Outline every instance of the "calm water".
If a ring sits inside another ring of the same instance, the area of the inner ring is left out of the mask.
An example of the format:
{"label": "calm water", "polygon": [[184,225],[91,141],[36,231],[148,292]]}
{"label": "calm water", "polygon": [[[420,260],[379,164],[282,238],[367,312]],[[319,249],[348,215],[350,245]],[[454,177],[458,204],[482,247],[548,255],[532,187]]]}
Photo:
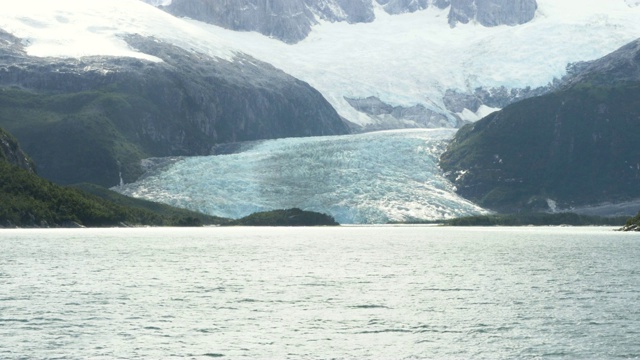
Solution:
{"label": "calm water", "polygon": [[610,228],[536,228],[464,229],[425,227],[346,227],[313,229],[261,228],[37,230],[0,230],[0,359],[171,358],[390,358],[531,359],[640,358],[640,235],[612,232]]}

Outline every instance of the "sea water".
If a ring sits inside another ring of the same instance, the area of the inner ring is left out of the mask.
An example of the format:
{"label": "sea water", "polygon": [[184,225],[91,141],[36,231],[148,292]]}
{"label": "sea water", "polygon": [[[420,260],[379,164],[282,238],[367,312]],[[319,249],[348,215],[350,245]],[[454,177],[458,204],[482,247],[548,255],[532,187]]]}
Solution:
{"label": "sea water", "polygon": [[609,228],[463,228],[390,226],[382,227],[294,228],[263,228],[0,230],[0,359],[112,359],[209,358],[402,359],[531,359],[640,358],[640,235],[616,232]]}

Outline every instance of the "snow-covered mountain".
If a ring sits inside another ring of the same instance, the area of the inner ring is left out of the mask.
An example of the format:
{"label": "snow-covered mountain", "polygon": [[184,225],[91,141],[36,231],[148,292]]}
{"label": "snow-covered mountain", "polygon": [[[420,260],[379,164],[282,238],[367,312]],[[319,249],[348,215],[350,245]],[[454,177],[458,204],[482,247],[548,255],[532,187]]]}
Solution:
{"label": "snow-covered mountain", "polygon": [[[342,116],[365,129],[408,126],[438,127],[443,126],[458,126],[463,119],[473,121],[515,100],[541,93],[551,84],[565,75],[569,64],[599,58],[630,41],[640,37],[640,7],[632,6],[625,0],[538,0],[534,19],[522,25],[486,27],[475,20],[466,25],[451,27],[449,21],[451,9],[434,6],[413,12],[390,15],[377,2],[373,4],[375,20],[369,23],[350,24],[345,22],[333,22],[320,19],[305,39],[293,45],[253,32],[235,32],[212,25],[201,25],[219,37],[230,40],[243,51],[264,60],[309,83],[322,92]],[[400,116],[407,112],[412,116]]]}
{"label": "snow-covered mountain", "polygon": [[[134,33],[154,37],[187,50],[233,61],[235,54],[244,53],[271,64],[318,89],[340,115],[362,130],[407,127],[458,127],[466,121],[474,121],[516,100],[545,92],[549,85],[566,74],[567,64],[596,59],[640,36],[640,8],[635,0],[545,0],[529,1],[497,0],[335,0],[275,1],[222,0],[213,2],[205,0],[144,0],[171,12],[181,7],[198,8],[198,14],[213,14],[232,23],[224,26],[247,29],[257,28],[244,24],[263,21],[266,8],[272,25],[283,19],[303,18],[305,37],[294,45],[254,32],[236,31],[190,19],[172,16],[138,0],[61,0],[54,2],[39,0],[23,0],[5,8],[0,16],[0,28],[24,39],[25,49],[32,56],[53,56],[115,55],[160,60],[131,48],[121,35]],[[283,33],[291,34],[301,30],[298,22],[282,28]]]}

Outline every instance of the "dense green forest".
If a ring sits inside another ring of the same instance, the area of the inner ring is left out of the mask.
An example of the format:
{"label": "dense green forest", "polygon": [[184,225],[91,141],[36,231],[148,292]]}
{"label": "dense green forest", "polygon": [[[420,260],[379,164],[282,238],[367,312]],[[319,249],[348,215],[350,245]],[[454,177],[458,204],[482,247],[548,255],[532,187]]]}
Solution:
{"label": "dense green forest", "polygon": [[243,218],[229,222],[227,225],[242,226],[335,226],[339,225],[334,218],[328,215],[320,213],[302,210],[294,207],[293,209],[279,210],[255,213]]}
{"label": "dense green forest", "polygon": [[[145,225],[164,226],[197,226],[205,224],[219,224],[227,220],[176,209],[171,210],[162,205],[139,204],[136,199],[126,200],[110,201],[75,188],[62,187],[40,177],[29,171],[4,161],[0,161],[0,227],[64,227],[85,226],[92,227]],[[114,198],[121,195],[113,194],[105,197]],[[110,191],[104,189],[105,194]]]}
{"label": "dense green forest", "polygon": [[506,214],[484,215],[464,217],[444,221],[444,225],[457,226],[559,226],[563,225],[576,226],[621,226],[625,224],[629,217],[604,217],[581,215],[573,213],[558,213],[554,214],[548,213],[532,213],[530,214]]}

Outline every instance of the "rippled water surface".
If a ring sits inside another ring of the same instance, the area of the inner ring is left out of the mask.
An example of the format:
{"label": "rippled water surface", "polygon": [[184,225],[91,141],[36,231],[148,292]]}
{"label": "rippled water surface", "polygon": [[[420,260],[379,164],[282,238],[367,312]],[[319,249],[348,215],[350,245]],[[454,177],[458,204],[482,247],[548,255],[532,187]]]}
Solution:
{"label": "rippled water surface", "polygon": [[470,229],[427,227],[346,227],[313,229],[273,228],[31,230],[0,230],[0,359],[168,358],[426,358],[542,358],[546,359],[635,358],[640,356],[640,235],[614,232],[609,228],[482,228]]}

